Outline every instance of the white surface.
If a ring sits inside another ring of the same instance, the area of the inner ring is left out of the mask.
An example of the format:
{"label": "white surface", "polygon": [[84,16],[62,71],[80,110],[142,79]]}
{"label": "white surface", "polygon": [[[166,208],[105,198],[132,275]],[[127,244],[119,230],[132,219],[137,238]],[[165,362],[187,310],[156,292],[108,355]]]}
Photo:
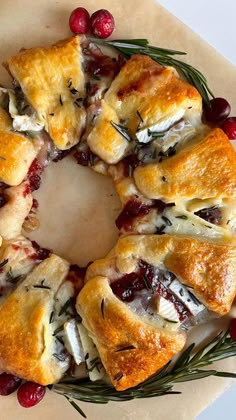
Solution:
{"label": "white surface", "polygon": [[[236,12],[236,2],[233,0],[207,0],[199,0],[195,1],[191,0],[159,0],[159,3],[165,7],[173,14],[190,27],[204,39],[213,46],[223,55],[234,64],[236,65],[236,26],[235,22]],[[235,410],[236,384],[235,384],[218,399],[214,403],[198,416],[196,420],[236,420]],[[236,87],[233,88],[236,95]]]}

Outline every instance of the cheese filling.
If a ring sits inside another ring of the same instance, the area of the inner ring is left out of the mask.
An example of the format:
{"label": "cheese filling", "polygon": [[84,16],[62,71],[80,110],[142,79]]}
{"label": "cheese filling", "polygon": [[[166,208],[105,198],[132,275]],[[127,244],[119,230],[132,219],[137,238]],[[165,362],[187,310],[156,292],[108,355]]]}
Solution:
{"label": "cheese filling", "polygon": [[191,290],[186,286],[172,273],[163,268],[155,267],[139,259],[137,270],[112,281],[110,285],[115,295],[124,302],[135,312],[142,316],[150,323],[155,323],[163,327],[172,327],[174,323],[176,328],[190,318],[194,323],[194,317],[206,309],[204,305],[200,303]]}

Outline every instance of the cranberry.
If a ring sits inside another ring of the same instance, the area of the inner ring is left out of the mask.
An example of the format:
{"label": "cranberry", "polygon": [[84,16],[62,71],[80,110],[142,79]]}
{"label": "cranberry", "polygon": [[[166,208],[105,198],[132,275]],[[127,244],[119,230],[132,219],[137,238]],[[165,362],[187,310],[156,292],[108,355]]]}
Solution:
{"label": "cranberry", "polygon": [[36,159],[32,162],[32,163],[29,169],[27,177],[30,185],[30,188],[32,192],[37,190],[38,189],[39,189],[41,181],[41,176],[44,169],[44,168],[43,164]]}
{"label": "cranberry", "polygon": [[31,241],[32,245],[35,250],[35,254],[32,255],[31,258],[34,259],[41,261],[42,261],[48,258],[51,252],[49,249],[40,247],[40,245],[35,241]]}
{"label": "cranberry", "polygon": [[234,342],[235,340],[236,342],[236,318],[234,319],[232,319],[230,324],[230,328],[229,333],[230,331],[230,336]]}
{"label": "cranberry", "polygon": [[203,116],[206,121],[215,123],[219,121],[221,121],[228,117],[231,111],[231,107],[227,100],[223,98],[213,98],[210,102],[205,108]]}
{"label": "cranberry", "polygon": [[78,34],[85,34],[89,32],[90,24],[90,16],[88,12],[85,8],[81,7],[79,7],[72,11],[72,12],[69,19],[69,23],[70,29],[73,33]]}
{"label": "cranberry", "polygon": [[93,166],[94,159],[97,157],[90,151],[92,150],[83,151],[79,151],[79,150],[75,152],[74,155],[73,155],[77,162],[79,164],[83,166]]}
{"label": "cranberry", "polygon": [[125,205],[123,209],[119,215],[118,216],[115,222],[118,229],[125,229],[126,231],[130,231],[136,218],[136,217],[141,216],[139,217],[144,216],[148,214],[150,212],[151,208],[151,207],[144,204],[140,201],[132,199],[130,199]]}
{"label": "cranberry", "polygon": [[205,208],[198,211],[194,213],[194,214],[203,219],[213,224],[218,225],[221,223],[222,218],[222,214],[221,210],[217,207],[212,207],[210,208]]}
{"label": "cranberry", "polygon": [[22,406],[26,408],[29,408],[39,403],[45,395],[46,389],[45,387],[39,384],[32,382],[27,382],[23,384],[22,384],[18,390],[17,393],[17,397],[20,404]]}
{"label": "cranberry", "polygon": [[236,139],[236,117],[229,117],[231,118],[226,118],[223,122],[221,126],[221,127],[226,134],[229,138],[229,139],[234,140]]}
{"label": "cranberry", "polygon": [[57,162],[65,158],[66,157],[67,157],[71,150],[69,149],[65,150],[57,150],[53,158],[52,159],[53,162]]}
{"label": "cranberry", "polygon": [[92,14],[90,21],[91,27],[92,32],[96,37],[104,39],[108,37],[112,34],[113,31],[115,26],[115,22],[113,17],[109,11],[105,9],[101,9]]}
{"label": "cranberry", "polygon": [[19,386],[21,382],[21,379],[11,374],[6,373],[2,373],[1,375],[0,373],[0,395],[5,396],[10,394],[14,392]]}

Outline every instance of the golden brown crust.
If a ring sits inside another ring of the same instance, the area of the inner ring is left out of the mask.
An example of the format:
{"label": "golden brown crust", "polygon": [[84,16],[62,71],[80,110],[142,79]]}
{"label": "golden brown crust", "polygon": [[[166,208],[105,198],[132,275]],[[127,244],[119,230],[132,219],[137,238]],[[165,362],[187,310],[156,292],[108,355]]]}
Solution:
{"label": "golden brown crust", "polygon": [[[182,349],[185,343],[185,335],[181,333],[172,332],[162,329],[154,328],[144,322],[136,315],[122,302],[114,295],[109,285],[109,280],[104,277],[96,277],[89,281],[81,291],[77,300],[77,309],[83,319],[84,324],[95,343],[99,352],[105,368],[112,382],[116,389],[121,391],[134,386],[143,381],[163,366],[178,352]],[[117,351],[128,346],[132,346],[135,348],[122,351]],[[101,311],[101,304],[103,301],[103,311]]]}
{"label": "golden brown crust", "polygon": [[[26,278],[17,288],[0,306],[0,368],[25,379],[33,381],[45,385],[57,382],[61,377],[65,371],[65,367],[58,362],[56,358],[52,356],[54,343],[54,339],[49,321],[54,302],[54,296],[67,274],[69,267],[68,263],[55,255],[51,255],[51,257],[44,261],[29,274]],[[44,285],[50,287],[50,289],[42,288],[35,288],[44,278]]]}
{"label": "golden brown crust", "polygon": [[[147,56],[135,55],[123,66],[119,74],[113,81],[104,98],[105,105],[102,106],[102,111],[94,127],[89,136],[88,142],[91,149],[101,158],[106,162],[110,164],[116,163],[123,158],[128,147],[128,143],[115,129],[111,127],[111,120],[118,123],[124,121],[131,134],[135,135],[138,125],[141,123],[137,113],[138,110],[142,118],[142,130],[157,123],[163,123],[168,128],[173,122],[185,117],[190,120],[199,120],[201,112],[202,101],[200,95],[194,87],[179,79],[176,72],[172,67],[164,68]],[[119,147],[116,145],[111,149],[110,145],[119,142]],[[102,135],[106,131],[106,136]]]}
{"label": "golden brown crust", "polygon": [[81,63],[81,55],[80,40],[79,35],[65,40],[60,41],[54,45],[47,47],[41,47],[24,50],[9,59],[7,63],[9,70],[12,75],[19,83],[30,105],[36,110],[39,120],[45,127],[54,142],[59,149],[67,149],[78,143],[81,131],[84,125],[85,119],[85,111],[75,104],[76,97],[70,89],[75,89],[81,97],[85,95],[85,81]]}
{"label": "golden brown crust", "polygon": [[115,163],[119,161],[124,155],[128,147],[128,142],[115,130],[111,124],[111,121],[118,124],[119,120],[117,116],[115,111],[102,99],[101,108],[101,112],[97,120],[96,124],[94,128],[89,135],[87,139],[88,144],[93,152],[98,155],[107,163]]}
{"label": "golden brown crust", "polygon": [[26,176],[30,166],[37,154],[38,150],[34,145],[32,141],[18,134],[11,132],[4,131],[0,131],[0,180],[9,185],[14,186],[19,185],[23,180]]}
{"label": "golden brown crust", "polygon": [[86,278],[88,280],[98,275],[103,275],[107,276],[113,267],[113,276],[116,270],[124,273],[128,273],[134,271],[138,259],[142,259],[155,266],[160,267],[164,266],[185,284],[193,287],[196,294],[209,309],[223,315],[229,312],[231,306],[236,294],[236,244],[231,242],[225,244],[209,242],[202,240],[185,237],[181,237],[165,235],[160,236],[156,235],[137,236],[133,235],[124,237],[120,239],[111,253],[105,259],[99,260],[90,265],[87,271]]}
{"label": "golden brown crust", "polygon": [[[135,182],[138,188],[146,197],[154,199],[162,199],[167,202],[186,200],[199,198],[204,200],[210,198],[229,198],[236,197],[236,153],[227,137],[221,129],[217,128],[211,131],[210,134],[199,142],[189,146],[170,158],[159,163],[151,163],[135,169],[134,174]],[[163,176],[165,180],[163,183]]]}
{"label": "golden brown crust", "polygon": [[4,109],[0,107],[0,130],[3,131],[7,131],[12,129],[12,121],[9,115]]}
{"label": "golden brown crust", "polygon": [[0,208],[0,235],[5,239],[12,239],[17,237],[21,233],[23,224],[31,209],[33,201],[33,199],[28,182],[26,181],[17,186],[11,187],[4,190],[4,194],[7,198],[7,202],[4,206]]}

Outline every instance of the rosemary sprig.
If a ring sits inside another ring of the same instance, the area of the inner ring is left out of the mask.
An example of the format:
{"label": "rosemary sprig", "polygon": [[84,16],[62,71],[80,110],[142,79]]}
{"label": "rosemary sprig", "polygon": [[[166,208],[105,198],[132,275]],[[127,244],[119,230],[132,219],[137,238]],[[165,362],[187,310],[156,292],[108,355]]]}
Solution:
{"label": "rosemary sprig", "polygon": [[215,97],[214,96],[208,85],[207,81],[205,77],[199,70],[188,64],[174,57],[176,55],[186,55],[186,53],[181,51],[174,50],[151,46],[150,47],[149,43],[147,39],[134,39],[128,40],[124,39],[107,41],[94,39],[91,39],[91,42],[98,43],[105,45],[108,45],[114,48],[125,57],[128,58],[135,54],[140,54],[147,55],[155,61],[164,66],[172,66],[182,73],[186,80],[191,84],[198,90],[202,97],[205,104],[209,103],[211,97]]}
{"label": "rosemary sprig", "polygon": [[191,344],[182,354],[174,365],[170,368],[170,362],[160,371],[149,378],[144,382],[130,389],[123,391],[116,391],[111,385],[101,382],[92,382],[88,379],[76,380],[70,377],[63,382],[56,384],[52,387],[52,390],[69,398],[87,402],[106,404],[110,401],[118,401],[116,402],[126,401],[138,398],[147,398],[170,394],[177,394],[181,392],[172,389],[176,383],[196,380],[210,376],[227,377],[236,378],[236,374],[228,372],[221,372],[214,369],[203,369],[203,368],[223,359],[236,356],[236,342],[229,337],[228,332],[222,332],[197,352],[195,348],[195,344]]}

